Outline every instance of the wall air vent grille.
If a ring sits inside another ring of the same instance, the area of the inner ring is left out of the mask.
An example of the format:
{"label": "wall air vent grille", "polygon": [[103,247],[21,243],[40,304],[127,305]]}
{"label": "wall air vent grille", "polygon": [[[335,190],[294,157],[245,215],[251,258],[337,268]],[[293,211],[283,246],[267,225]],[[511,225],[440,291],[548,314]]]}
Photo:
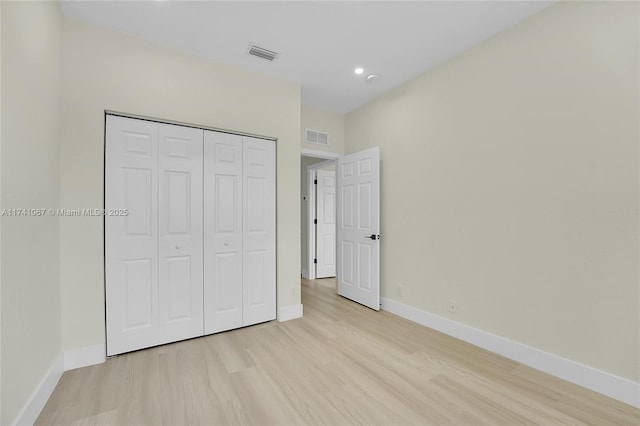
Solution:
{"label": "wall air vent grille", "polygon": [[328,133],[324,133],[316,130],[306,129],[306,143],[316,144],[323,145],[329,145],[329,137]]}
{"label": "wall air vent grille", "polygon": [[279,53],[251,44],[248,52],[249,54],[266,60],[271,61],[275,60]]}

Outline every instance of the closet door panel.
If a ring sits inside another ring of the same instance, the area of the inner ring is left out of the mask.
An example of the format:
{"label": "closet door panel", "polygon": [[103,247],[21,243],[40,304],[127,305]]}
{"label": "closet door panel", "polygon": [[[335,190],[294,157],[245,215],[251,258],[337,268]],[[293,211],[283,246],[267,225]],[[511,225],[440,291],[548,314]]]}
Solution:
{"label": "closet door panel", "polygon": [[243,137],[243,184],[244,188],[243,233],[243,326],[276,319],[275,232],[275,142],[256,138]]}
{"label": "closet door panel", "polygon": [[157,223],[158,139],[156,123],[111,116],[106,117],[106,132],[105,209],[128,210],[128,215],[105,215],[105,249],[107,354],[112,355],[155,345],[161,342],[162,327],[159,313]]}
{"label": "closet door panel", "polygon": [[205,260],[204,283],[205,335],[240,327],[242,326],[242,284],[243,270],[242,247],[242,190],[242,136],[210,131],[205,131]]}
{"label": "closet door panel", "polygon": [[107,353],[112,355],[276,319],[275,232],[275,142],[255,138],[107,115],[106,126],[105,208],[129,211],[127,215],[109,215],[105,217]]}
{"label": "closet door panel", "polygon": [[158,242],[160,270],[159,277],[159,290],[160,319],[163,325],[163,343],[190,338],[203,335],[203,206],[202,202],[203,184],[203,130],[181,126],[157,124],[159,135],[159,238]]}

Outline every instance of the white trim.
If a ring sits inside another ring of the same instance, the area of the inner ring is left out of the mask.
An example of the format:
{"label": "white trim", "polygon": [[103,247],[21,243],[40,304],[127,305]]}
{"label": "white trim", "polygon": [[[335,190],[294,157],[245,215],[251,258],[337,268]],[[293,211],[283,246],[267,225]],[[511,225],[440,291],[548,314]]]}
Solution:
{"label": "white trim", "polygon": [[278,321],[281,322],[303,317],[303,304],[296,304],[298,305],[293,305],[280,308],[278,311]]}
{"label": "white trim", "polygon": [[333,159],[329,159],[327,160],[309,165],[308,168],[309,168],[317,170],[322,169],[328,166],[336,165],[337,160]]}
{"label": "white trim", "polygon": [[64,365],[64,355],[60,353],[48,371],[29,398],[11,425],[33,425],[41,412],[56,386],[63,373]]}
{"label": "white trim", "polygon": [[439,331],[544,372],[610,397],[630,405],[640,408],[640,384],[588,366],[488,332],[433,314],[388,298],[381,298],[382,309],[414,322]]}
{"label": "white trim", "polygon": [[308,278],[306,279],[312,280],[316,278],[316,270],[314,262],[316,253],[315,230],[315,223],[314,223],[316,207],[316,188],[314,182],[316,178],[316,169],[313,169],[312,166],[307,166],[307,172],[308,176],[307,180],[308,184],[307,193],[307,255]]}
{"label": "white trim", "polygon": [[12,424],[13,425],[33,425],[54,390],[64,371],[97,364],[102,363],[106,361],[106,349],[105,344],[97,344],[99,345],[90,346],[62,352],[57,357],[50,369],[35,389]]}
{"label": "white trim", "polygon": [[317,150],[313,149],[301,148],[300,151],[300,156],[307,156],[319,158],[332,159],[336,159],[342,156],[343,154],[336,153],[332,152]]}
{"label": "white trim", "polygon": [[97,345],[89,346],[71,350],[64,352],[64,371],[102,363],[106,361],[106,348],[105,344],[99,344]]}
{"label": "white trim", "polygon": [[303,268],[301,272],[302,277],[305,279],[310,280],[309,273],[308,269],[304,268]]}
{"label": "white trim", "polygon": [[338,158],[342,157],[343,154],[310,149],[305,148],[301,148],[300,153],[301,157],[306,156],[325,159],[328,160],[307,166],[306,172],[308,177],[307,182],[308,186],[307,191],[307,244],[308,248],[307,255],[307,267],[306,276],[303,270],[302,276],[306,279],[312,280],[316,278],[316,270],[313,261],[315,257],[315,230],[313,222],[315,214],[315,189],[313,183],[315,176],[315,171],[319,168],[332,164],[336,164]]}
{"label": "white trim", "polygon": [[307,182],[308,186],[307,191],[307,250],[308,257],[307,262],[308,267],[306,279],[312,280],[317,278],[316,268],[313,260],[316,258],[316,240],[315,236],[316,232],[316,226],[314,222],[317,202],[316,189],[314,182],[317,177],[317,170],[328,166],[337,164],[337,160],[333,159],[327,160],[307,166]]}

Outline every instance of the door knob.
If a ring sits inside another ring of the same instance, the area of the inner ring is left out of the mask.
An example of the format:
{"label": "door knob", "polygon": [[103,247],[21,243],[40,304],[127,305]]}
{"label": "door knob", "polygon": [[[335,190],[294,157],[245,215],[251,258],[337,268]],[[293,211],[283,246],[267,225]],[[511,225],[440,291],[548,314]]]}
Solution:
{"label": "door knob", "polygon": [[179,250],[180,249],[183,247],[179,244],[178,244],[174,247]]}
{"label": "door knob", "polygon": [[366,236],[364,237],[372,240],[378,240],[380,239],[380,235],[372,234],[368,236]]}

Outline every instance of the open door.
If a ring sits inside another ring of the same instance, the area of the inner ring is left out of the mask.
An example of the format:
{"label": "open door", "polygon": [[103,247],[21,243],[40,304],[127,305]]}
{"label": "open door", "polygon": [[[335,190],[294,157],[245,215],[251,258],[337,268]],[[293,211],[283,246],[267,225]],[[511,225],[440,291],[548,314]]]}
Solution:
{"label": "open door", "polygon": [[337,268],[338,294],[377,311],[380,307],[380,286],[379,277],[380,273],[379,258],[380,248],[379,219],[380,213],[379,148],[375,147],[366,150],[346,155],[338,159],[336,168],[337,184]]}
{"label": "open door", "polygon": [[326,278],[336,276],[335,254],[336,240],[336,231],[335,212],[336,208],[335,199],[336,192],[335,171],[331,170],[317,170],[316,199],[316,257],[317,261],[316,266],[316,278]]}

